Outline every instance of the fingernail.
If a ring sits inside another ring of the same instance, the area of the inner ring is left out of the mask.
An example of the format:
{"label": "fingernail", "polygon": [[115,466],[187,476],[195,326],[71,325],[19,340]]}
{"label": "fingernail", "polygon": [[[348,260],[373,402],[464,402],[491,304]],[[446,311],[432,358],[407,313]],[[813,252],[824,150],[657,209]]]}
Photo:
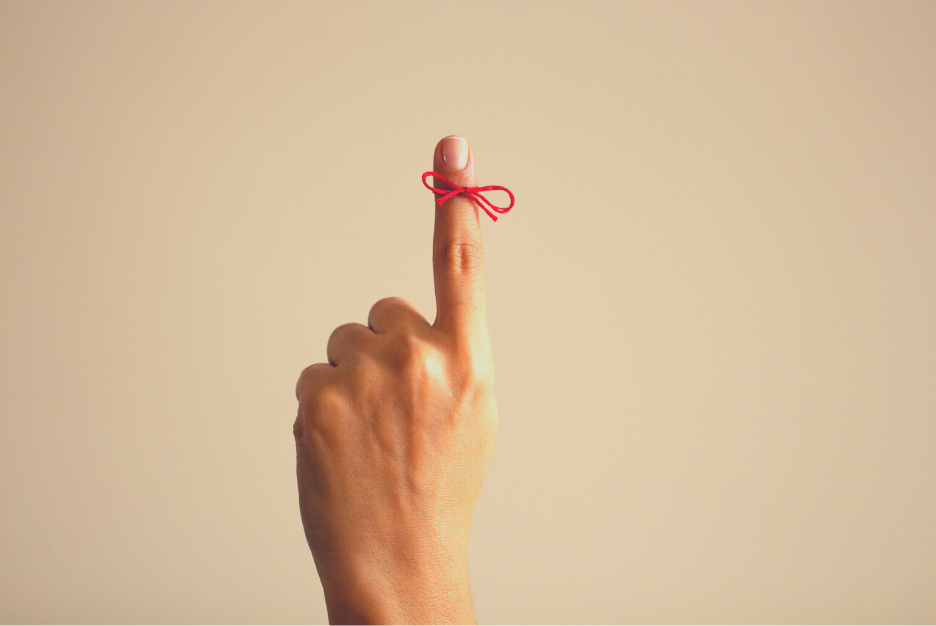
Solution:
{"label": "fingernail", "polygon": [[469,149],[467,141],[463,138],[459,137],[447,137],[442,141],[441,150],[443,161],[450,170],[458,171],[464,169],[467,164]]}

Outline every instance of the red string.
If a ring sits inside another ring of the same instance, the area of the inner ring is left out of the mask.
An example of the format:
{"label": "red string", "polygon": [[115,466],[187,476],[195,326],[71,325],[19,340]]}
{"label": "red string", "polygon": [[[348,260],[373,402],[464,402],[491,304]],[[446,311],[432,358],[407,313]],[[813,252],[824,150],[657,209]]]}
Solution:
{"label": "red string", "polygon": [[[427,188],[436,193],[444,195],[436,201],[437,206],[441,206],[445,201],[460,194],[464,193],[473,201],[477,204],[496,222],[498,218],[493,214],[489,208],[498,213],[507,213],[514,205],[514,195],[506,188],[501,186],[467,187],[460,187],[444,176],[436,172],[424,172],[422,177],[423,183]],[[510,197],[510,205],[506,207],[499,207],[494,205],[480,193],[481,191],[498,190],[505,191]],[[455,189],[441,189],[430,186],[426,181],[428,176],[433,176],[446,182]]]}

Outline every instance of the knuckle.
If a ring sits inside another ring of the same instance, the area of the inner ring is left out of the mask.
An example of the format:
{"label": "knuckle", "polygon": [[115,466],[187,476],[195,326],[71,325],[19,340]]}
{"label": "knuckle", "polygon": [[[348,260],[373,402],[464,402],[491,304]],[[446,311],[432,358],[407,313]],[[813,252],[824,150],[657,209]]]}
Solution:
{"label": "knuckle", "polygon": [[307,404],[307,409],[313,417],[324,416],[332,416],[342,413],[345,407],[345,401],[341,394],[336,390],[329,386],[323,386],[311,395]]}
{"label": "knuckle", "polygon": [[368,323],[372,328],[374,323],[380,320],[388,321],[402,319],[404,313],[409,307],[409,303],[404,299],[397,297],[387,297],[378,301],[372,306],[368,316]]}
{"label": "knuckle", "polygon": [[417,364],[421,363],[425,360],[427,347],[424,341],[412,333],[402,333],[395,338],[394,353],[398,360],[404,364]]}
{"label": "knuckle", "polygon": [[380,361],[378,355],[371,352],[364,351],[355,355],[355,358],[348,363],[350,376],[350,380],[358,385],[367,385],[377,380],[380,380],[383,375],[384,366]]}
{"label": "knuckle", "polygon": [[327,342],[326,351],[330,362],[334,362],[341,352],[347,354],[355,352],[363,346],[365,338],[363,333],[367,328],[357,323],[351,323],[341,324],[332,332]]}
{"label": "knuckle", "polygon": [[436,359],[435,349],[426,339],[414,333],[401,333],[395,339],[395,343],[393,347],[393,353],[395,364],[400,370],[411,374],[417,374],[419,378],[425,373],[433,370]]}
{"label": "knuckle", "polygon": [[338,426],[343,420],[343,416],[347,412],[348,402],[340,390],[331,385],[323,385],[305,396],[302,407],[302,414],[305,426],[314,431],[323,434],[333,434]]}
{"label": "knuckle", "polygon": [[347,323],[341,325],[334,329],[330,336],[330,340],[340,341],[344,335],[350,334],[354,329],[356,325],[355,323]]}
{"label": "knuckle", "polygon": [[437,250],[437,262],[443,267],[456,274],[473,274],[478,272],[483,264],[483,248],[479,241],[471,240],[464,240],[456,242],[451,242],[444,245]]}
{"label": "knuckle", "polygon": [[396,309],[406,306],[408,303],[402,298],[394,296],[379,299],[372,307],[371,310],[372,313]]}
{"label": "knuckle", "polygon": [[324,373],[325,368],[329,369],[332,367],[322,363],[317,363],[304,368],[299,377],[296,384],[296,398],[301,401],[304,394],[310,387],[314,386],[314,381]]}

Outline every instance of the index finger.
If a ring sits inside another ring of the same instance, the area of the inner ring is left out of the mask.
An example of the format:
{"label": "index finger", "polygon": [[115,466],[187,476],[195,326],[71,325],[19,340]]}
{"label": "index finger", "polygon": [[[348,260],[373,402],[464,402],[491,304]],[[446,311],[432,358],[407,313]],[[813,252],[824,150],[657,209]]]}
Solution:
{"label": "index finger", "polygon": [[[433,260],[437,313],[434,326],[444,331],[464,338],[487,339],[483,266],[483,247],[478,208],[466,194],[458,194],[436,207],[433,243]],[[458,136],[449,136],[440,141],[435,148],[433,171],[443,175],[461,188],[477,186],[473,159],[468,141]],[[451,188],[446,181],[433,177],[435,188]]]}

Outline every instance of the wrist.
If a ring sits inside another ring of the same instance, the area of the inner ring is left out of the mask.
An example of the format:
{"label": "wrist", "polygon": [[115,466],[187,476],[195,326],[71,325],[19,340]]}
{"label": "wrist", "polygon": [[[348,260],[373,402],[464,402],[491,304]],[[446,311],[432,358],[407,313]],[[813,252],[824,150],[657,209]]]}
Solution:
{"label": "wrist", "polygon": [[467,554],[454,558],[436,558],[429,562],[409,562],[400,567],[387,568],[385,564],[362,562],[319,563],[319,559],[315,559],[325,596],[330,623],[387,624],[403,623],[474,624],[475,620],[470,590],[467,559]]}

